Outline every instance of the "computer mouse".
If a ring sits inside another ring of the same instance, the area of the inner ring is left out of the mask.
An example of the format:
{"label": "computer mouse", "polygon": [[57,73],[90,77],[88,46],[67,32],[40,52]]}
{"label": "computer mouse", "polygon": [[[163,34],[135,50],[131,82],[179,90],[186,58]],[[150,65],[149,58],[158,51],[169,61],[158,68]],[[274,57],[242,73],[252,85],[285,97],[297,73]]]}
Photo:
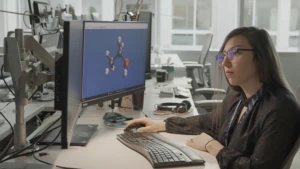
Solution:
{"label": "computer mouse", "polygon": [[146,125],[141,123],[134,125],[128,127],[124,129],[124,132],[128,132],[135,133],[138,131],[136,130],[142,127],[146,127]]}

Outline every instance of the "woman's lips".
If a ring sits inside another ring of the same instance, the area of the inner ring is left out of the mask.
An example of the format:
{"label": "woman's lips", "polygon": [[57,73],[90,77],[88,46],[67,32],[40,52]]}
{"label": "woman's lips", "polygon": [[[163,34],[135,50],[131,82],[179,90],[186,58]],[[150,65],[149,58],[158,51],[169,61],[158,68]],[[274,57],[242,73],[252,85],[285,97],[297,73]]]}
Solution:
{"label": "woman's lips", "polygon": [[227,77],[232,77],[234,73],[235,72],[229,71],[227,71],[225,72]]}

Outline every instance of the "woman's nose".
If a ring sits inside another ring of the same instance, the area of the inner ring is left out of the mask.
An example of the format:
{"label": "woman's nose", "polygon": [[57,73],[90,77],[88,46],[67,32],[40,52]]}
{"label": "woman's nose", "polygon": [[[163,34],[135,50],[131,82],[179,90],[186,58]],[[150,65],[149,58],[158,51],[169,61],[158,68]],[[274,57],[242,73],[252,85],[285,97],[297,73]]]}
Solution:
{"label": "woman's nose", "polygon": [[222,66],[227,66],[227,67],[231,65],[231,62],[229,58],[225,55],[223,61],[222,62]]}

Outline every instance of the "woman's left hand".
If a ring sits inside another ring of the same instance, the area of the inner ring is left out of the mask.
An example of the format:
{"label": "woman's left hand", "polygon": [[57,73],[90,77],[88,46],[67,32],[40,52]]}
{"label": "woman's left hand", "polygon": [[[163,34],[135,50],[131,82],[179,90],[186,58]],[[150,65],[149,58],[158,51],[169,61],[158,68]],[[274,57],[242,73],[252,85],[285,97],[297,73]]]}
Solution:
{"label": "woman's left hand", "polygon": [[198,150],[203,151],[207,151],[206,147],[205,147],[208,142],[212,140],[214,140],[211,136],[203,132],[204,133],[202,133],[194,138],[193,138],[189,140],[187,140],[186,145],[187,145]]}

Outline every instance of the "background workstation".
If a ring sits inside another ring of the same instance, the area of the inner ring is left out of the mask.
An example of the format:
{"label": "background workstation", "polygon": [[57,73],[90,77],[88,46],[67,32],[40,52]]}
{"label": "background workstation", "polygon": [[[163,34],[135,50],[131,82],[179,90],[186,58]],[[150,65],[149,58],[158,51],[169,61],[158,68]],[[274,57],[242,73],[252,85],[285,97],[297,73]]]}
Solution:
{"label": "background workstation", "polygon": [[[170,98],[159,98],[160,87],[181,85],[187,88],[194,88],[189,79],[181,80],[187,74],[185,62],[192,61],[197,62],[202,55],[201,64],[206,54],[206,62],[211,63],[210,70],[211,86],[199,85],[199,88],[214,86],[214,79],[215,57],[227,33],[238,26],[257,26],[267,29],[273,39],[279,54],[284,74],[292,88],[295,92],[300,82],[299,67],[300,59],[300,3],[296,0],[280,0],[276,1],[270,0],[233,0],[229,1],[215,0],[191,0],[183,2],[179,0],[144,0],[141,11],[150,11],[154,14],[152,18],[151,55],[151,69],[155,70],[162,65],[166,64],[168,58],[171,58],[171,62],[175,68],[175,77],[171,84],[167,83],[157,84],[155,76],[150,80],[146,80],[145,102],[144,106],[143,112],[132,112],[136,117],[144,117],[145,112],[151,119],[162,120],[170,115],[160,116],[152,114],[155,110],[154,105],[162,102],[171,101]],[[118,168],[122,167],[129,168],[144,166],[151,168],[150,163],[142,156],[133,152],[116,140],[116,134],[122,133],[122,130],[114,130],[103,126],[101,120],[105,112],[110,111],[106,102],[103,109],[93,105],[88,109],[88,113],[84,113],[85,119],[79,119],[77,123],[90,123],[99,125],[97,132],[86,148],[65,151],[52,148],[48,151],[56,155],[41,158],[57,165],[84,168]],[[111,21],[115,19],[115,13],[122,12],[118,20],[123,21],[123,15],[131,8],[135,6],[136,0],[123,0],[123,5],[120,0],[116,3],[111,0],[72,0],[52,0],[48,3],[54,7],[68,5],[72,5],[78,18],[86,20]],[[6,38],[7,31],[12,31],[16,28],[28,29],[23,22],[23,16],[4,13],[0,13],[0,17],[4,22],[0,27],[0,39]],[[9,10],[22,13],[28,9],[27,1],[21,0],[5,0],[0,2],[0,9]],[[33,118],[43,110],[51,110],[52,102],[44,103],[37,102],[26,106],[25,112],[31,112],[25,117],[26,122]],[[195,151],[206,160],[206,165],[202,168],[218,168],[215,158],[204,152]],[[162,133],[167,137],[183,145],[191,136],[180,136]],[[195,107],[191,96],[189,99],[193,106],[192,113],[187,115],[206,113],[207,111],[199,107]],[[13,121],[14,117],[12,113],[14,102],[7,107],[2,112],[9,115],[9,120]],[[212,38],[207,52],[202,56],[203,48],[207,43],[206,34],[212,34]],[[9,126],[5,123],[0,129],[2,138],[9,134]],[[77,153],[84,154],[88,153],[94,157],[101,156],[101,161],[97,158],[84,158],[73,154]],[[121,159],[120,163],[107,163],[114,154],[116,159]],[[50,53],[54,50],[51,44],[44,44]],[[203,95],[196,95],[196,100],[207,100]],[[295,159],[292,168],[298,168],[300,164]],[[194,75],[197,79],[201,78],[198,71],[194,71]],[[69,157],[78,163],[72,165],[72,161],[65,161]],[[2,50],[3,41],[0,40],[0,54]],[[182,99],[173,98],[175,102],[181,102]],[[66,19],[70,19],[70,14],[65,14]],[[222,89],[226,89],[227,85],[223,83]],[[111,147],[105,147],[107,143],[111,143]],[[126,114],[128,110],[124,109],[121,112]],[[112,152],[112,148],[120,149]],[[107,150],[109,154],[101,153]],[[34,162],[33,158],[28,161]],[[25,17],[25,22],[29,23]],[[294,158],[299,159],[299,155]],[[1,106],[5,106],[4,102]]]}

